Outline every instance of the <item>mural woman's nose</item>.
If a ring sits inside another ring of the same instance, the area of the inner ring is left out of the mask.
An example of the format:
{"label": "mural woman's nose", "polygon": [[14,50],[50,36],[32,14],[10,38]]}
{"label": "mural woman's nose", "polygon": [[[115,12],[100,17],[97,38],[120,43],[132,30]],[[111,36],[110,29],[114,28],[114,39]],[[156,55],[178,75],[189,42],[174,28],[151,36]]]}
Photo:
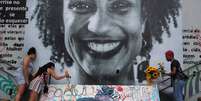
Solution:
{"label": "mural woman's nose", "polygon": [[89,18],[88,29],[90,31],[99,34],[97,33],[102,34],[107,33],[110,29],[111,26],[110,25],[109,15],[108,17],[106,14],[98,12],[97,12]]}

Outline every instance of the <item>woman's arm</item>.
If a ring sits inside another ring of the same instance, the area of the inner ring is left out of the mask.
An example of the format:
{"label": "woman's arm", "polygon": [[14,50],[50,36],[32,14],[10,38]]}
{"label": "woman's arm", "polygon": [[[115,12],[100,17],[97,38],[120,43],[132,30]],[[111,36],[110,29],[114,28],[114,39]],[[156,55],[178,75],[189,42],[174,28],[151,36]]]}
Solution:
{"label": "woman's arm", "polygon": [[37,72],[36,70],[36,72],[32,74],[32,77],[35,77]]}
{"label": "woman's arm", "polygon": [[172,76],[176,75],[176,67],[173,67],[173,70],[169,73],[167,73],[168,76]]}
{"label": "woman's arm", "polygon": [[58,76],[53,69],[48,68],[47,73],[48,71],[48,75],[49,73],[54,79],[59,80],[66,78],[68,75],[68,73],[64,72],[66,73],[62,76]]}
{"label": "woman's arm", "polygon": [[29,69],[30,59],[27,57],[25,57],[23,61],[23,74],[25,79],[25,83],[28,84],[29,84]]}

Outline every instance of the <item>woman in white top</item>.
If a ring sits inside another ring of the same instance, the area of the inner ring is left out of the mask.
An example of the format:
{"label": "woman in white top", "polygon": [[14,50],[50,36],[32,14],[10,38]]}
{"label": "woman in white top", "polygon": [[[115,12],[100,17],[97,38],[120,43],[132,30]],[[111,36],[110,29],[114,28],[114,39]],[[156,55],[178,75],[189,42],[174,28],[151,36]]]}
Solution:
{"label": "woman in white top", "polygon": [[33,64],[33,60],[34,62],[37,56],[36,53],[36,49],[33,47],[32,47],[28,50],[27,54],[20,63],[19,66],[18,70],[17,71],[16,79],[17,83],[17,89],[18,87],[16,98],[15,96],[15,101],[20,101],[22,96],[25,91],[26,88],[29,84],[30,75],[32,75],[33,68],[34,68]]}

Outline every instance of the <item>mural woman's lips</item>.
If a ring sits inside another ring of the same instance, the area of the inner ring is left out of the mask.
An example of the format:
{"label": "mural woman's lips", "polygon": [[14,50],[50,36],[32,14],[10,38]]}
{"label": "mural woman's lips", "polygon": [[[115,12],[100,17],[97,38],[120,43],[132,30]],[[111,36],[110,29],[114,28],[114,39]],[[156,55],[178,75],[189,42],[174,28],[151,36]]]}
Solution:
{"label": "mural woman's lips", "polygon": [[125,39],[119,40],[107,40],[109,39],[105,40],[95,39],[94,40],[90,39],[91,40],[83,40],[79,41],[81,42],[83,46],[80,47],[84,47],[82,48],[93,57],[97,58],[108,59],[112,57],[118,53],[126,43],[127,41]]}
{"label": "mural woman's lips", "polygon": [[96,52],[103,53],[111,51],[118,47],[120,45],[120,41],[116,41],[118,42],[112,42],[104,43],[92,42],[88,42],[88,47],[92,50]]}

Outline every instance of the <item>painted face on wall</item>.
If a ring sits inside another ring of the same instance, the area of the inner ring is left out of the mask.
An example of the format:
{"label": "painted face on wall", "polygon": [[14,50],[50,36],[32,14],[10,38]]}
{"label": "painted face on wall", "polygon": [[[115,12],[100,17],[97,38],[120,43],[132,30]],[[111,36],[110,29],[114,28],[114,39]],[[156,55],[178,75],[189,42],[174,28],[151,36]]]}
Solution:
{"label": "painted face on wall", "polygon": [[117,71],[121,73],[128,70],[130,62],[138,55],[141,50],[142,46],[142,38],[143,24],[141,16],[141,7],[140,0],[64,0],[64,9],[63,17],[64,15],[65,37],[65,42],[66,48],[74,60],[76,64],[82,68],[86,73],[93,77],[110,76],[118,75]]}

